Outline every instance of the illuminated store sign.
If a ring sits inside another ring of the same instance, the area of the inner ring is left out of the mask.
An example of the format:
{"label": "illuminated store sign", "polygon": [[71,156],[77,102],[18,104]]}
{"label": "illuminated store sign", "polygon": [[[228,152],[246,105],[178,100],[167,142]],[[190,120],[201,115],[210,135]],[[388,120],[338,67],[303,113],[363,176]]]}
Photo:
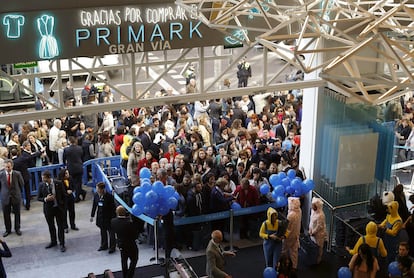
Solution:
{"label": "illuminated store sign", "polygon": [[23,62],[27,61],[85,56],[95,56],[109,54],[166,50],[204,46],[221,45],[225,42],[222,32],[210,29],[197,19],[196,5],[192,12],[170,3],[163,5],[123,6],[118,7],[92,8],[36,12],[0,14],[0,38],[2,42],[0,46],[0,64]]}

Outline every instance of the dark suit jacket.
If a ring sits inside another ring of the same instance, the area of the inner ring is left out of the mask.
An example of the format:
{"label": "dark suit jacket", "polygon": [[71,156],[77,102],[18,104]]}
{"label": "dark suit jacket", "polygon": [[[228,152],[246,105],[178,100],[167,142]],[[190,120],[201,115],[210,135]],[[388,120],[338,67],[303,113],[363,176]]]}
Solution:
{"label": "dark suit jacket", "polygon": [[7,179],[7,175],[5,170],[4,170],[0,172],[0,185],[1,201],[3,206],[10,204],[10,200],[11,198],[13,203],[20,203],[21,201],[21,193],[22,189],[24,186],[24,181],[22,176],[20,172],[16,170],[12,170],[11,183],[10,189],[8,186]]}
{"label": "dark suit jacket", "polygon": [[83,173],[83,162],[82,157],[83,159],[83,151],[81,146],[75,145],[71,145],[64,149],[63,156],[63,160],[66,165],[68,170],[71,175],[78,175]]}
{"label": "dark suit jacket", "polygon": [[284,138],[285,139],[287,135],[282,125],[283,124],[278,124],[275,128],[275,137],[280,137],[284,142]]}
{"label": "dark suit jacket", "polygon": [[0,277],[7,277],[2,261],[1,257],[10,257],[12,256],[11,252],[8,247],[6,243],[4,242],[2,242],[3,251],[1,248],[0,251]]}
{"label": "dark suit jacket", "polygon": [[30,178],[30,174],[29,173],[28,168],[35,167],[36,165],[36,157],[40,156],[41,154],[40,152],[36,152],[32,154],[26,151],[22,151],[21,155],[14,159],[13,160],[13,165],[14,163],[13,169],[17,170],[17,171],[21,172],[23,178],[26,183],[29,182]]}
{"label": "dark suit jacket", "polygon": [[94,196],[91,217],[94,217],[96,211],[96,224],[98,227],[107,229],[111,228],[111,220],[116,216],[115,211],[116,208],[113,196],[109,193],[105,192],[102,197],[102,199],[96,192]]}
{"label": "dark suit jacket", "polygon": [[[55,187],[55,199],[56,197],[58,207],[63,211],[65,207],[65,200],[67,195],[66,191],[62,182],[58,180],[52,180],[51,184],[52,183],[53,183]],[[39,184],[38,196],[38,200],[43,203],[43,210],[46,215],[48,211],[54,207],[54,201],[49,201],[45,202],[44,198],[45,199],[49,193],[49,190],[47,185],[44,181]]]}
{"label": "dark suit jacket", "polygon": [[209,278],[221,278],[225,277],[226,273],[224,271],[225,260],[224,256],[220,251],[220,250],[213,242],[213,240],[210,240],[206,250],[206,257],[207,261],[206,268],[206,273]]}
{"label": "dark suit jacket", "polygon": [[230,209],[230,201],[233,200],[233,197],[225,197],[223,193],[215,186],[212,190],[211,192],[210,203],[210,208],[211,212],[216,212],[225,211],[229,209]]}
{"label": "dark suit jacket", "polygon": [[139,227],[138,227],[136,222],[131,221],[129,217],[122,218],[118,217],[111,219],[111,229],[116,233],[118,246],[121,249],[129,248],[133,247],[137,248],[135,241],[138,237],[139,233]]}
{"label": "dark suit jacket", "polygon": [[152,142],[151,138],[144,132],[145,133],[142,133],[140,137],[142,146],[143,146],[144,151],[147,151],[149,148]]}

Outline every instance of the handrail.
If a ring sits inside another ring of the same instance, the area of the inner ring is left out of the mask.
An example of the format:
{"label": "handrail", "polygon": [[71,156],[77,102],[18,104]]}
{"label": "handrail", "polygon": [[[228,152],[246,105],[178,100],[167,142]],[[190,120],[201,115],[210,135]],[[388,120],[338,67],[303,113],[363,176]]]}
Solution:
{"label": "handrail", "polygon": [[[329,229],[328,242],[327,251],[330,252],[332,247],[333,237],[334,219],[335,217],[347,224],[345,225],[352,227],[352,230],[356,230],[342,219],[337,216],[335,214],[338,209],[347,208],[360,205],[367,204],[369,203],[369,200],[365,201],[361,201],[344,205],[334,206],[331,204],[315,191],[313,191],[313,194],[320,198],[324,204],[326,204],[329,209],[331,213],[330,224]],[[357,232],[359,235],[361,234]]]}

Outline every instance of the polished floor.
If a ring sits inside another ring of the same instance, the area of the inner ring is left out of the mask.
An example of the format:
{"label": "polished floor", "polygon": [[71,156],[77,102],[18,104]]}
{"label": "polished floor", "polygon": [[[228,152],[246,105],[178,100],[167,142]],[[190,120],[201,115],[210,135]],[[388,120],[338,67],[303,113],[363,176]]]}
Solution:
{"label": "polished floor", "polygon": [[[76,231],[70,230],[66,237],[66,245],[67,251],[63,253],[56,247],[49,249],[44,248],[50,241],[47,225],[42,210],[42,204],[34,199],[30,211],[22,210],[21,230],[24,235],[20,236],[13,233],[4,239],[12,251],[12,258],[2,258],[8,277],[14,278],[57,277],[61,278],[86,277],[88,273],[102,274],[105,269],[110,269],[116,273],[116,277],[122,277],[119,272],[121,268],[119,250],[111,255],[105,251],[97,252],[100,240],[99,230],[94,223],[89,222],[92,203],[91,201],[92,195],[89,191],[86,200],[76,204],[76,223],[80,230]],[[232,272],[233,278],[257,278],[262,277],[264,262],[260,240],[239,240],[234,243],[241,248],[239,252],[240,260],[236,258],[228,262],[228,266]],[[299,277],[328,277],[335,277],[339,267],[347,265],[348,259],[330,253],[325,255],[323,261],[319,266],[309,267],[299,266]],[[156,277],[164,277],[156,267],[160,266],[152,266],[155,271],[148,271],[155,262],[150,260],[155,256],[152,246],[145,244],[139,246],[140,252],[138,266],[135,277],[149,278]],[[198,251],[183,251],[183,256],[187,258],[196,264],[195,268],[200,276],[204,275],[204,267],[205,263],[204,250]],[[4,231],[3,220],[0,220],[0,236]],[[243,254],[247,254],[247,262],[241,258]],[[246,273],[254,273],[247,277]],[[254,246],[249,249],[243,248]]]}

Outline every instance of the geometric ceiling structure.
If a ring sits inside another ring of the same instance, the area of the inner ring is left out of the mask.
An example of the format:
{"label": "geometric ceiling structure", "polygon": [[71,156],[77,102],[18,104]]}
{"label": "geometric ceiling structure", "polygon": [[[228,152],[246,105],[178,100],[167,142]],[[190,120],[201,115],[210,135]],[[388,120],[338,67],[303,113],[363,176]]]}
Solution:
{"label": "geometric ceiling structure", "polygon": [[[285,60],[307,73],[318,71],[321,78],[337,91],[348,96],[357,101],[373,104],[383,103],[414,88],[414,61],[414,1],[383,0],[379,1],[341,0],[336,1],[308,0],[247,0],[243,1],[177,0],[178,5],[196,14],[201,21],[211,28],[219,30],[227,35],[230,41],[251,45],[260,44],[281,56],[285,56]],[[276,43],[283,40],[294,40],[296,45],[295,49],[283,49]],[[311,58],[304,61],[299,57],[305,53]],[[292,55],[286,55],[286,51],[292,51]]]}

